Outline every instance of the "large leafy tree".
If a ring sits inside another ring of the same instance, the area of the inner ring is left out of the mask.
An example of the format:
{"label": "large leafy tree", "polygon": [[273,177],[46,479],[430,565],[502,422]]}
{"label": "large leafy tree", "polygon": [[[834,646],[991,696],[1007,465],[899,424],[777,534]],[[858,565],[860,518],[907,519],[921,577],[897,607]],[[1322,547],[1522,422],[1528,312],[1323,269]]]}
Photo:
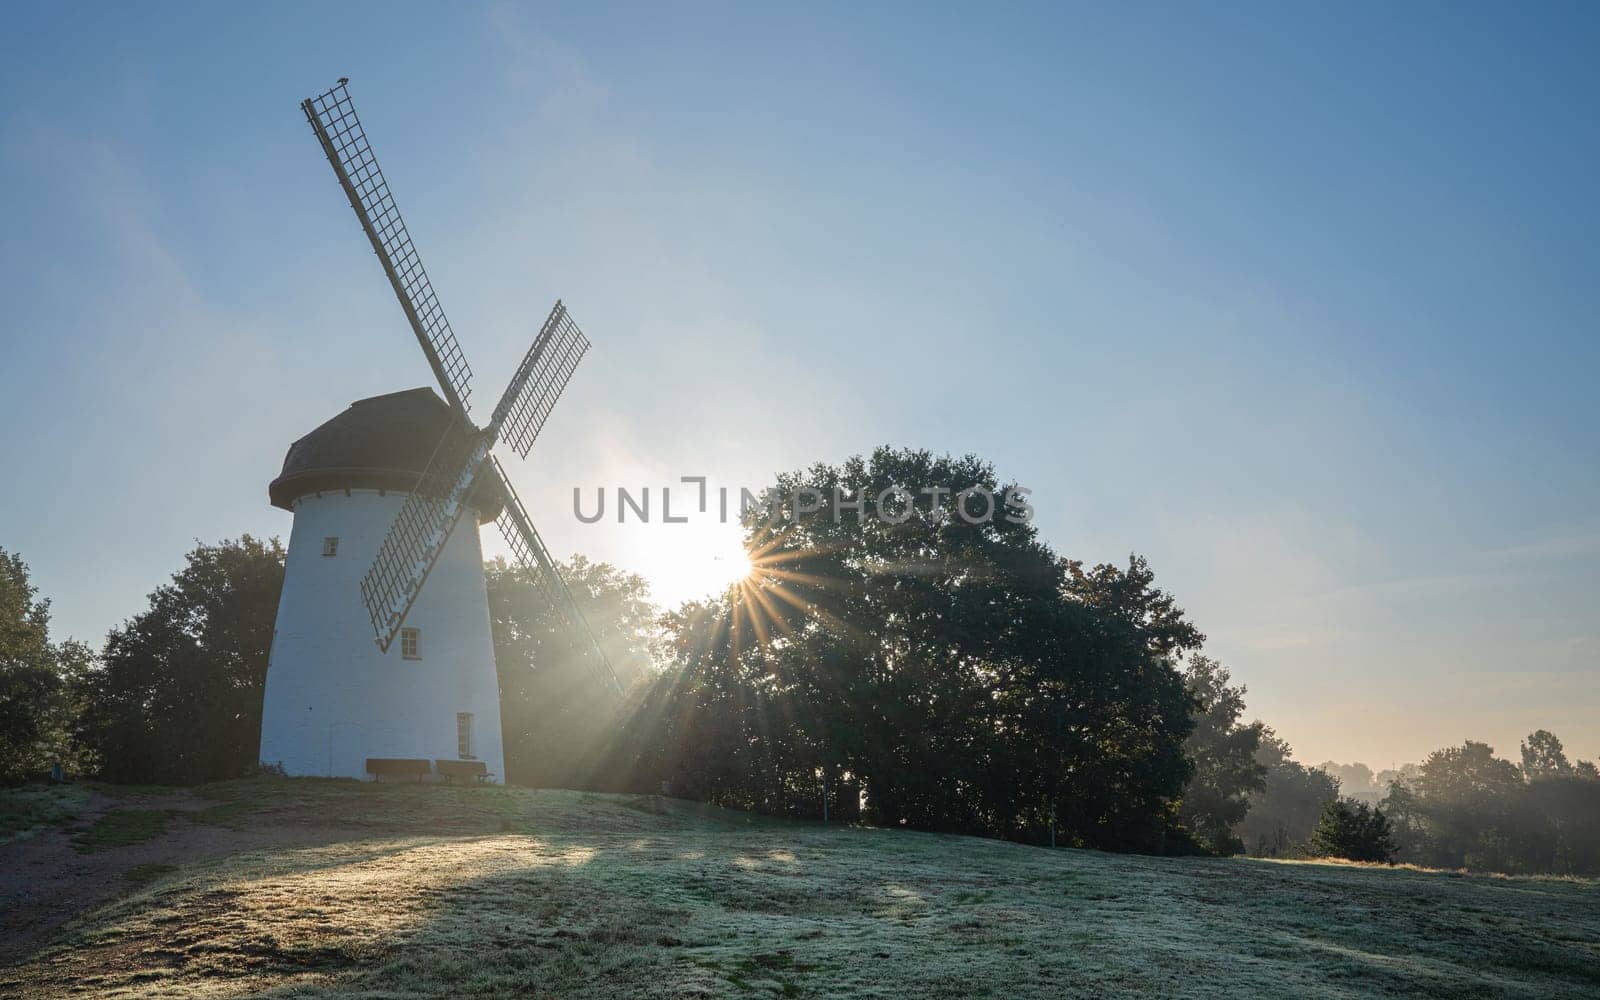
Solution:
{"label": "large leafy tree", "polygon": [[49,640],[49,600],[37,598],[37,590],[31,584],[27,567],[19,555],[0,550],[0,779],[15,781],[32,775],[48,766],[41,756],[40,745],[46,738],[45,714],[59,698],[62,684],[55,667],[55,654]]}
{"label": "large leafy tree", "polygon": [[1206,639],[1189,620],[1172,595],[1154,586],[1154,573],[1144,556],[1131,554],[1126,570],[1111,564],[1100,564],[1086,569],[1083,561],[1063,560],[1066,573],[1065,589],[1072,598],[1127,625],[1139,635],[1153,654],[1178,657],[1201,646]]}
{"label": "large leafy tree", "polygon": [[[756,570],[751,579],[717,600],[686,608],[670,618],[676,666],[655,684],[629,725],[640,783],[667,780],[675,790],[729,804],[803,815],[819,814],[824,789],[864,787],[869,812],[878,823],[1046,840],[1053,825],[1067,842],[1159,848],[1189,769],[1181,748],[1190,723],[1182,680],[1155,644],[1184,641],[1151,638],[1147,616],[1103,609],[1071,593],[1069,567],[1038,539],[1032,526],[999,504],[989,519],[961,517],[953,497],[977,489],[1002,501],[1012,490],[981,460],[886,448],[835,466],[819,465],[779,477],[772,494],[785,500],[774,512],[752,511],[745,526]],[[1117,607],[1150,607],[1148,578],[1123,587]],[[1181,631],[1181,612],[1168,611],[1159,626]],[[988,506],[979,498],[966,509],[976,515]]]}
{"label": "large leafy tree", "polygon": [[1216,660],[1197,654],[1190,658],[1184,680],[1195,705],[1195,725],[1184,746],[1196,769],[1183,795],[1181,815],[1187,827],[1211,851],[1228,854],[1241,852],[1245,846],[1232,830],[1243,819],[1251,807],[1248,795],[1263,788],[1267,770],[1256,758],[1265,727],[1261,722],[1243,723],[1245,686],[1230,686],[1230,673]]}
{"label": "large leafy tree", "polygon": [[200,544],[187,555],[185,567],[150,595],[150,607],[110,633],[99,666],[88,676],[83,724],[86,741],[98,752],[103,776],[116,782],[189,783],[240,776],[252,770],[258,759],[262,695],[276,611],[283,580],[284,550],[276,539],[264,541],[247,536],[213,545]]}
{"label": "large leafy tree", "polygon": [[92,658],[86,647],[70,639],[56,645],[49,636],[49,600],[40,597],[31,582],[28,567],[19,555],[0,548],[0,782],[13,782],[43,776],[58,764],[73,772],[87,763],[86,753],[74,737],[81,677]]}
{"label": "large leafy tree", "polygon": [[[613,693],[596,679],[587,643],[571,629],[521,570],[500,559],[485,566],[499,684],[507,780],[524,785],[574,787],[607,782],[595,773],[596,759],[616,731],[619,705]],[[561,571],[578,606],[626,690],[651,674],[659,652],[659,610],[651,601],[643,578],[576,555]]]}
{"label": "large leafy tree", "polygon": [[1422,763],[1416,786],[1417,797],[1427,805],[1430,853],[1429,862],[1445,867],[1469,867],[1508,870],[1518,867],[1515,858],[1523,852],[1528,816],[1519,803],[1524,786],[1521,770],[1512,762],[1496,757],[1488,744],[1468,740],[1461,746],[1437,750]]}

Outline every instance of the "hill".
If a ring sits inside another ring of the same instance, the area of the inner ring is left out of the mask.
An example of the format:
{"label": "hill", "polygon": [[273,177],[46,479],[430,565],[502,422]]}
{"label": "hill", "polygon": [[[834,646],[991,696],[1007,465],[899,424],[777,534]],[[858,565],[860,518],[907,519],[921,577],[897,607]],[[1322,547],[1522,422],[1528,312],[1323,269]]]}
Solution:
{"label": "hill", "polygon": [[1051,851],[965,837],[781,822],[669,800],[560,791],[385,785],[280,778],[172,790],[2,793],[0,863],[0,995],[405,997],[432,995],[618,996],[1361,996],[1384,993],[1466,996],[1575,996],[1600,994],[1600,887],[1591,881],[1507,878],[1329,864],[1135,857],[1071,850]]}

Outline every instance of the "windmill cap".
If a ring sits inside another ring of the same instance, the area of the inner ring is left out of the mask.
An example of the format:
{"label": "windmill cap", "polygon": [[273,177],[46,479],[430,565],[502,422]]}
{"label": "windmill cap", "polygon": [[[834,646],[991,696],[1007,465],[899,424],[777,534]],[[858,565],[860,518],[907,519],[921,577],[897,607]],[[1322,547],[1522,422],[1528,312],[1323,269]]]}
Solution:
{"label": "windmill cap", "polygon": [[[314,493],[353,489],[411,491],[445,434],[463,434],[449,407],[431,388],[422,387],[359,400],[289,446],[280,475],[269,484],[269,497],[273,505],[292,512],[295,499]],[[497,483],[483,483],[481,475],[471,501],[481,523],[493,520],[504,507],[504,498]]]}

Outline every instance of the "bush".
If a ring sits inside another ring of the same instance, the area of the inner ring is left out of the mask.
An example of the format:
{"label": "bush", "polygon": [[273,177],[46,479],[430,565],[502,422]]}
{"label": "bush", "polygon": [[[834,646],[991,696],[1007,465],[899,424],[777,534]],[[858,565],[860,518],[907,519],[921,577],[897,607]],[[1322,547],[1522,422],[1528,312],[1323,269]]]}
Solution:
{"label": "bush", "polygon": [[1396,850],[1389,821],[1380,810],[1365,803],[1346,798],[1338,798],[1326,803],[1309,843],[1313,855],[1368,862],[1393,863]]}

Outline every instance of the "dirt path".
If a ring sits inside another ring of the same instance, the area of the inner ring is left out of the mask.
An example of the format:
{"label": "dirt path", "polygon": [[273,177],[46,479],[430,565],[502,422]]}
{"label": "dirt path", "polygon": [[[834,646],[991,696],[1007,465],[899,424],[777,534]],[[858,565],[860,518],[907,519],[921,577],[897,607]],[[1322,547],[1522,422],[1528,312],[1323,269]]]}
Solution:
{"label": "dirt path", "polygon": [[[109,796],[97,791],[69,824],[0,846],[0,965],[15,964],[49,942],[55,931],[72,918],[139,887],[128,873],[142,865],[181,865],[256,849],[327,842],[332,831],[301,827],[237,830],[193,821],[190,816],[220,803],[185,792]],[[83,854],[72,840],[111,812],[156,809],[174,814],[165,831],[143,842]]]}

